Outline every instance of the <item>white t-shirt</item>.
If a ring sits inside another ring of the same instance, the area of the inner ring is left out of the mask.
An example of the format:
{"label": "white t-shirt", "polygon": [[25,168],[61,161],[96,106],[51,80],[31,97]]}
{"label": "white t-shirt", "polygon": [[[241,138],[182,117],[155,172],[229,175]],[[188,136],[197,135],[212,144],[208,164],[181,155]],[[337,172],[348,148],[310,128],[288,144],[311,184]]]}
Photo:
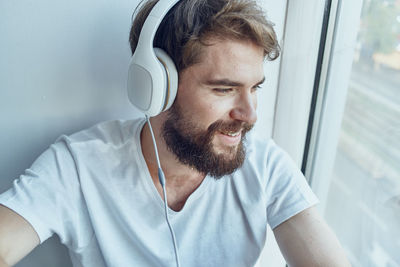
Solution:
{"label": "white t-shirt", "polygon": [[[164,213],[163,202],[152,181],[142,154],[140,143],[140,133],[145,120],[105,122],[70,136],[63,136],[50,146],[19,179],[15,180],[12,188],[0,195],[0,203],[20,214],[33,226],[42,242],[54,234],[58,235],[62,243],[68,247],[74,266],[96,267],[109,266],[121,267],[130,266],[175,266],[173,246]],[[207,176],[197,190],[191,194],[182,210],[178,212],[169,209],[171,223],[175,231],[182,267],[229,266],[254,266],[265,244],[267,222],[273,228],[297,213],[317,203],[317,199],[310,189],[301,173],[287,155],[271,140],[253,140],[246,143],[247,157],[243,166],[234,173],[218,180]]]}

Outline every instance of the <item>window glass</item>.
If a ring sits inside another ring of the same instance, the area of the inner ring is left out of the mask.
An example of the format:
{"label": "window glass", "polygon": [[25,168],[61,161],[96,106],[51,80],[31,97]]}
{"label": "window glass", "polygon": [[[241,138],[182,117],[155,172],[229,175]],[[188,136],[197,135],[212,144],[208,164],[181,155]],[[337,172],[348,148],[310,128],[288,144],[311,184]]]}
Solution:
{"label": "window glass", "polygon": [[400,0],[364,0],[363,6],[347,97],[331,182],[324,217],[333,228],[349,255],[353,266],[380,266],[385,267],[400,266]]}

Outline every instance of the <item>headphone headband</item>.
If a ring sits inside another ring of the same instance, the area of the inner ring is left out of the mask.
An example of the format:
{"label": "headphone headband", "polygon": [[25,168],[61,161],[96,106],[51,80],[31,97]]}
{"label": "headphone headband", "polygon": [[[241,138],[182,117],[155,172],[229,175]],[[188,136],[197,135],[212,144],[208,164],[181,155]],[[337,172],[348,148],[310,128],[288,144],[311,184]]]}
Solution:
{"label": "headphone headband", "polygon": [[179,0],[159,0],[155,5],[150,12],[143,25],[141,30],[137,46],[141,46],[140,50],[141,49],[146,49],[153,50],[153,45],[154,37],[159,26],[163,19],[167,13]]}

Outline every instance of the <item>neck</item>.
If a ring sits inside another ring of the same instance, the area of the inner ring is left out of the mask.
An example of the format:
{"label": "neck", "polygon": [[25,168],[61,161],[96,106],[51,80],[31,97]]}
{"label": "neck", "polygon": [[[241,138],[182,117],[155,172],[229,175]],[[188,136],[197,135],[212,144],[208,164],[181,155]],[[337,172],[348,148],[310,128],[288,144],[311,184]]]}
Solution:
{"label": "neck", "polygon": [[[162,127],[165,115],[162,114],[150,119],[157,145],[161,166],[165,175],[168,198],[168,202],[172,203],[174,198],[183,205],[189,195],[194,192],[204,179],[205,175],[190,167],[178,161],[178,160],[173,152],[169,151],[162,135]],[[153,143],[149,127],[147,123],[143,127],[140,137],[142,152],[154,184],[162,197],[162,189],[158,179],[158,168]]]}

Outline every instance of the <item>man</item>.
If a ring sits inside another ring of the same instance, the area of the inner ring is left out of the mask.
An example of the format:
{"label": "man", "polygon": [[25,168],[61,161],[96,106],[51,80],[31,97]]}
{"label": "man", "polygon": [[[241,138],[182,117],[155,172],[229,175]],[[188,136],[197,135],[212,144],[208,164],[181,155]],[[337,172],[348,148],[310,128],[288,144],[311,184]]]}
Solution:
{"label": "man", "polygon": [[[165,179],[171,225],[175,229],[181,266],[253,266],[257,260],[265,243],[266,223],[270,223],[284,256],[291,266],[349,266],[346,258],[335,237],[313,208],[317,201],[300,173],[286,155],[270,140],[244,139],[256,121],[257,88],[264,81],[263,68],[264,58],[275,59],[279,53],[276,37],[271,25],[254,2],[246,0],[185,0],[179,2],[167,15],[158,29],[154,43],[168,53],[176,64],[179,74],[179,83],[177,97],[171,109],[151,118]],[[143,120],[105,122],[68,137],[63,136],[37,159],[31,168],[15,182],[13,188],[0,196],[0,247],[0,266],[13,265],[36,246],[55,233],[69,249],[74,266],[175,266],[174,250],[163,212],[163,193],[157,174],[158,170],[149,127]],[[142,23],[156,1],[148,1],[142,6],[133,23],[130,40],[134,52]]]}

